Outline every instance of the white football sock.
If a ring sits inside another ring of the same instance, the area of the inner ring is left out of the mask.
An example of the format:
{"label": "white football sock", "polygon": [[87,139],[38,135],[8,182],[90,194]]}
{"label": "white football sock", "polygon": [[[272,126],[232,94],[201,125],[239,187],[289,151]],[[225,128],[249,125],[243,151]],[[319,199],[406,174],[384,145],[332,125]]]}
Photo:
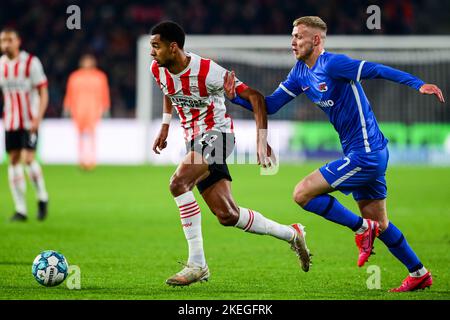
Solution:
{"label": "white football sock", "polygon": [[242,229],[245,231],[262,235],[270,235],[282,240],[290,241],[294,238],[295,234],[294,230],[290,226],[282,225],[276,222],[266,218],[259,212],[244,208],[240,207],[240,212],[239,219],[235,227]]}
{"label": "white football sock", "polygon": [[34,187],[36,192],[37,198],[41,201],[47,202],[48,200],[48,194],[46,190],[45,183],[41,167],[35,159],[31,164],[26,166],[26,170],[29,177]]}
{"label": "white football sock", "polygon": [[367,219],[363,219],[363,223],[361,227],[356,231],[356,234],[361,234],[365,232],[368,228],[368,224]]}
{"label": "white football sock", "polygon": [[27,214],[26,201],[26,183],[24,175],[23,168],[21,164],[12,165],[10,164],[8,168],[8,175],[10,188],[15,205],[16,212],[26,215]]}
{"label": "white football sock", "polygon": [[201,214],[200,209],[195,199],[193,192],[189,191],[175,198],[176,203],[179,208],[181,221],[186,239],[188,243],[189,253],[188,264],[196,266],[204,267],[206,263],[203,247],[203,243],[201,225]]}
{"label": "white football sock", "polygon": [[426,268],[424,267],[422,267],[422,268],[412,273],[410,273],[410,276],[413,277],[421,277],[423,276],[428,272]]}

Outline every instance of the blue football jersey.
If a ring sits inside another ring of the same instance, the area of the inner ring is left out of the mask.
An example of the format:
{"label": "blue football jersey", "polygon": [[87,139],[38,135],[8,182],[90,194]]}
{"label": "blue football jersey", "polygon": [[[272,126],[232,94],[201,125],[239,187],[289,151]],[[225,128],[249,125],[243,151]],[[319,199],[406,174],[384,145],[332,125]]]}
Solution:
{"label": "blue football jersey", "polygon": [[[298,61],[291,70],[286,80],[282,82],[272,95],[266,97],[267,110],[269,114],[273,114],[295,97],[303,93],[314,103],[325,112],[338,134],[344,153],[355,152],[362,152],[366,153],[383,149],[387,143],[387,139],[383,136],[369,102],[360,83],[364,79],[382,78],[407,85],[417,90],[425,83],[408,73],[386,66],[371,62],[352,59],[345,55],[330,53],[324,51],[318,58],[314,66],[310,68],[302,61]],[[240,104],[251,110],[251,104],[237,96],[232,102]]]}

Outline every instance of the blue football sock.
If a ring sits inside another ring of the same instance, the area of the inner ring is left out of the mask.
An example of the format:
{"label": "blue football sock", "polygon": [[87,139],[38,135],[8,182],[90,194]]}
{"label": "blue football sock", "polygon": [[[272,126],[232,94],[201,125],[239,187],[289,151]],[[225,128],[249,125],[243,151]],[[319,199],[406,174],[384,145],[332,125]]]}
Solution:
{"label": "blue football sock", "polygon": [[304,208],[306,210],[318,214],[326,219],[347,227],[348,227],[354,231],[358,230],[363,224],[363,219],[346,208],[335,198],[327,194],[316,196],[316,197],[310,200]]}
{"label": "blue football sock", "polygon": [[378,237],[388,248],[393,255],[405,265],[410,273],[414,272],[422,268],[423,266],[419,259],[412,249],[409,245],[402,233],[396,226],[389,222],[388,228],[381,233]]}

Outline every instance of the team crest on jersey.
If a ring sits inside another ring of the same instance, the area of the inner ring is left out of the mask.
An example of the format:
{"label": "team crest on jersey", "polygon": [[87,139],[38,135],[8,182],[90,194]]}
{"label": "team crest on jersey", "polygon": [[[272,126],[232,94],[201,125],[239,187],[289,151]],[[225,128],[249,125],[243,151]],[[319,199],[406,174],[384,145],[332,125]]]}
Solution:
{"label": "team crest on jersey", "polygon": [[319,83],[318,91],[319,90],[321,92],[326,92],[328,89],[327,84],[324,82],[323,82]]}

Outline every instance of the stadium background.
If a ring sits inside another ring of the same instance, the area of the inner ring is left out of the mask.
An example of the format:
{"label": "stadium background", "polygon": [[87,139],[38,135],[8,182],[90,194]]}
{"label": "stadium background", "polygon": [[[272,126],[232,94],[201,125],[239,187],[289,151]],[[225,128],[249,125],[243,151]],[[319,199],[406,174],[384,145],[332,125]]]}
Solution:
{"label": "stadium background", "polygon": [[[383,49],[379,58],[404,51],[411,53],[406,60],[386,63],[412,73],[441,87],[447,100],[450,89],[449,35],[450,31],[450,2],[433,0],[357,1],[278,1],[274,0],[212,1],[109,1],[105,0],[73,1],[44,0],[40,1],[10,0],[0,2],[0,26],[14,26],[21,32],[23,48],[41,58],[49,83],[50,103],[42,126],[39,156],[44,165],[51,201],[51,213],[45,225],[30,221],[25,227],[2,223],[0,270],[9,276],[0,279],[0,299],[122,298],[211,299],[217,298],[272,299],[387,299],[396,298],[381,292],[374,294],[364,288],[366,273],[360,270],[355,286],[353,244],[348,233],[311,215],[298,215],[298,209],[291,203],[290,194],[296,181],[323,162],[311,163],[306,161],[336,157],[340,151],[336,135],[322,113],[303,97],[273,116],[272,128],[284,128],[289,122],[289,137],[280,142],[291,152],[281,155],[297,164],[282,166],[278,175],[262,181],[255,166],[233,166],[237,199],[269,213],[280,209],[289,213],[279,218],[284,222],[299,218],[311,231],[311,244],[319,256],[316,277],[294,279],[299,291],[289,288],[288,276],[298,271],[290,264],[272,279],[279,258],[293,260],[287,249],[279,254],[277,242],[223,230],[211,215],[204,214],[205,241],[211,257],[210,267],[217,270],[216,283],[222,290],[217,291],[211,286],[183,293],[167,291],[162,285],[164,278],[178,267],[173,263],[185,255],[184,240],[166,184],[174,166],[153,166],[146,162],[176,163],[180,155],[181,132],[173,130],[174,140],[170,146],[176,150],[161,162],[150,154],[150,147],[158,122],[158,96],[154,94],[152,112],[143,124],[138,113],[138,39],[147,33],[152,25],[164,19],[172,19],[182,24],[188,35],[221,36],[225,35],[286,36],[288,49],[292,20],[303,15],[320,15],[328,23],[330,39],[334,36],[439,36],[449,42],[426,58],[429,49]],[[448,256],[450,215],[449,207],[450,163],[450,111],[448,104],[440,105],[434,97],[421,96],[408,88],[383,81],[370,81],[363,85],[377,117],[389,138],[397,161],[390,171],[391,209],[417,251],[431,261],[440,281],[435,290],[425,295],[404,295],[411,299],[449,299],[450,281],[446,273],[450,260]],[[88,176],[70,165],[76,162],[76,141],[71,123],[63,114],[62,103],[68,76],[77,66],[79,57],[86,52],[94,53],[99,58],[99,67],[108,74],[111,91],[111,113],[99,129],[99,164],[131,164],[135,166],[101,166]],[[52,291],[42,291],[28,274],[31,262],[37,253],[50,247],[61,251],[83,269],[83,291],[78,293],[59,287]],[[254,66],[224,61],[223,65],[236,70],[238,77],[269,95],[290,69],[285,62],[276,67]],[[377,260],[384,266],[383,288],[398,284],[403,271],[383,247]],[[1,167],[0,208],[5,221],[13,209],[6,178],[6,168],[1,135],[0,150],[4,162]],[[73,3],[81,7],[81,30],[66,29],[67,7]],[[381,7],[381,30],[368,30],[366,8],[373,3]],[[253,131],[250,113],[235,106],[228,105],[239,126]],[[246,259],[252,267],[245,276],[238,272],[238,261]],[[273,188],[273,201],[260,204],[267,188]],[[227,260],[229,255],[240,248],[243,240],[247,244],[236,260]],[[258,257],[268,252],[277,257],[261,263]],[[371,50],[352,53],[364,56],[378,52]],[[137,284],[122,274],[134,273]],[[348,196],[342,202],[356,210]],[[34,206],[34,196],[29,192],[29,208]],[[143,265],[145,270],[135,270],[135,265]],[[404,163],[421,164],[411,168]],[[154,277],[148,278],[148,268]]]}
{"label": "stadium background", "polygon": [[[294,61],[288,52],[290,25],[296,17],[309,14],[319,14],[328,22],[330,39],[336,35],[383,35],[387,36],[448,35],[450,28],[449,15],[450,2],[397,0],[393,1],[275,1],[271,0],[255,1],[171,1],[164,3],[156,1],[136,1],[132,3],[121,1],[27,1],[17,1],[5,1],[0,4],[0,21],[2,26],[8,25],[16,27],[22,32],[24,49],[35,54],[41,59],[48,77],[50,98],[46,119],[63,119],[63,102],[68,74],[77,68],[79,57],[86,52],[94,53],[99,58],[99,67],[108,74],[111,92],[110,118],[126,120],[139,119],[139,124],[129,121],[104,122],[99,131],[99,163],[122,163],[169,162],[164,157],[157,159],[149,155],[149,136],[156,134],[152,129],[157,123],[145,124],[145,122],[160,117],[161,96],[150,79],[140,84],[144,88],[151,87],[154,92],[150,116],[139,117],[138,104],[138,38],[149,32],[150,26],[163,19],[173,19],[184,26],[188,35],[271,35],[286,36],[286,45],[273,52],[286,54],[279,65],[258,63],[258,56],[252,66],[238,60],[221,61],[222,52],[204,52],[228,68],[235,70],[241,79],[265,94],[270,94],[277,84],[284,79]],[[379,121],[393,148],[392,161],[421,163],[450,164],[450,153],[450,109],[439,106],[436,101],[417,95],[411,90],[383,81],[368,81],[364,86]],[[325,159],[334,157],[340,153],[339,142],[335,133],[327,123],[324,114],[303,96],[270,118],[274,120],[292,120],[289,131],[280,134],[288,143],[282,153],[285,159]],[[382,51],[343,48],[333,51],[344,52],[354,57],[384,63],[412,73],[426,80],[438,83],[444,93],[449,92],[450,54],[450,39],[444,37],[445,46],[433,51],[428,48],[386,49]],[[70,123],[46,121],[41,129],[40,157],[48,163],[76,163],[76,136]],[[67,6],[77,4],[81,10],[81,30],[68,30],[66,26]],[[380,7],[382,28],[378,30],[369,30],[366,25],[367,17],[366,8],[373,3]],[[251,119],[252,115],[239,107],[228,104],[230,113],[236,119]],[[122,141],[121,148],[130,148],[128,152],[116,153],[117,141]],[[60,140],[64,141],[57,153],[52,146]],[[172,159],[182,152],[182,146],[178,145]],[[115,135],[117,128],[122,128],[124,133]],[[136,144],[126,146],[128,140],[135,140]],[[370,42],[370,38],[363,38],[361,43]],[[0,152],[5,160],[2,142]],[[59,132],[60,138],[55,140],[55,132]],[[147,108],[148,102],[140,108]]]}

